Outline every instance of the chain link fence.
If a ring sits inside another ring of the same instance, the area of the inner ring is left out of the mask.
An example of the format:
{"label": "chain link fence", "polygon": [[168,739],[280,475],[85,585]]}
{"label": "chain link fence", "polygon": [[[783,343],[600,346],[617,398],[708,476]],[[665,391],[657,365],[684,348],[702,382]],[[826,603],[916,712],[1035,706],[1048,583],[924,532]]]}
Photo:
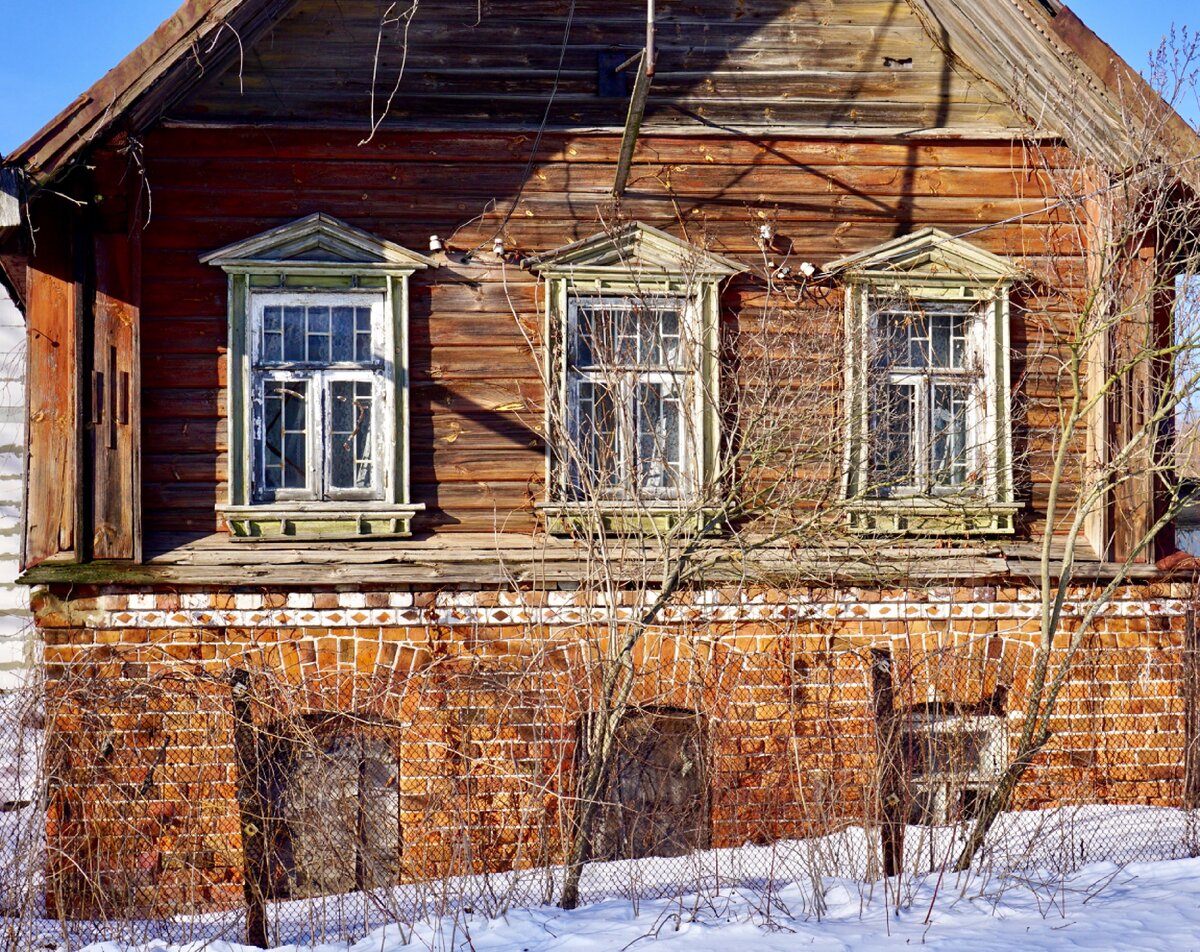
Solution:
{"label": "chain link fence", "polygon": [[[420,920],[557,902],[576,812],[575,783],[582,765],[588,679],[543,655],[512,671],[428,662],[407,677],[309,676],[285,663],[217,667],[180,658],[157,667],[103,653],[50,669],[50,679],[0,696],[0,912],[9,944],[75,947],[93,940],[244,941],[247,935],[271,945],[353,939],[387,922],[405,932]],[[646,663],[634,700],[615,731],[604,799],[588,834],[581,898],[643,900],[808,882],[816,898],[829,876],[871,886],[949,870],[985,797],[1006,767],[1021,729],[1031,649],[982,640],[934,650],[775,648],[768,678],[731,654],[659,670]],[[990,832],[974,868],[995,877],[1036,870],[1065,875],[1090,862],[1128,863],[1200,855],[1195,769],[1196,659],[1191,648],[1140,644],[1088,648],[1075,660],[1053,721],[1053,737],[1022,777],[1010,810]]]}

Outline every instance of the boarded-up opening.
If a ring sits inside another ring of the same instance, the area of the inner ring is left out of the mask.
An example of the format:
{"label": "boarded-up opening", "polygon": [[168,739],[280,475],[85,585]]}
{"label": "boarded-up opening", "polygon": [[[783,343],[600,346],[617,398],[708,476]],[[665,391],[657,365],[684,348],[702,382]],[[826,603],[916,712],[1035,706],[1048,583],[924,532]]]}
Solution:
{"label": "boarded-up opening", "polygon": [[590,856],[595,861],[657,856],[677,856],[709,847],[711,838],[710,802],[706,767],[707,733],[703,718],[691,711],[645,707],[628,712],[618,727],[613,760],[590,841]]}
{"label": "boarded-up opening", "polygon": [[270,898],[301,898],[395,885],[399,875],[401,846],[399,803],[398,736],[393,728],[353,724],[339,717],[310,723],[302,734],[270,735],[262,745],[259,778],[264,815],[266,877]]}

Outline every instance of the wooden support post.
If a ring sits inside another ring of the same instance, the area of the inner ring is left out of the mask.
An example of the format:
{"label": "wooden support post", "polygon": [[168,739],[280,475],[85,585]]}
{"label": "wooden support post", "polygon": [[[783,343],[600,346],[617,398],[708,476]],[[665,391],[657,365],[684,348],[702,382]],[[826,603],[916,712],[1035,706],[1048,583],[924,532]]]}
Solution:
{"label": "wooden support post", "polygon": [[246,944],[258,948],[267,948],[267,925],[265,909],[267,878],[265,819],[259,780],[259,760],[257,738],[251,714],[250,679],[247,670],[234,670],[232,677],[232,705],[234,721],[234,745],[237,768],[237,791],[243,852],[243,873],[246,910]]}
{"label": "wooden support post", "polygon": [[880,807],[882,852],[885,878],[893,877],[902,870],[905,826],[902,766],[900,760],[900,720],[895,705],[892,653],[886,649],[871,649],[872,694],[878,741],[878,795]]}

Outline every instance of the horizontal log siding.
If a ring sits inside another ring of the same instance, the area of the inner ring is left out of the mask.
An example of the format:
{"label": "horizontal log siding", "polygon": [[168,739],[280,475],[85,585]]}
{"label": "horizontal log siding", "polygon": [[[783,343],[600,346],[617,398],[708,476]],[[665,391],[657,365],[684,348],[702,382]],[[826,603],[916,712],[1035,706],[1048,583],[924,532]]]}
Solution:
{"label": "horizontal log siding", "polygon": [[[146,530],[151,533],[205,533],[220,529],[215,507],[224,500],[227,433],[225,414],[226,292],[223,272],[198,263],[202,253],[315,211],[326,212],[419,251],[436,232],[457,252],[490,240],[522,179],[531,142],[524,135],[383,134],[364,147],[352,133],[167,128],[149,135],[145,154],[155,210],[144,240],[143,349]],[[753,266],[763,258],[755,243],[758,221],[768,217],[792,250],[792,260],[823,263],[928,224],[959,234],[1023,213],[1029,218],[982,231],[971,239],[994,252],[1019,258],[1035,271],[1046,269],[1053,255],[1057,282],[1075,284],[1083,270],[1070,232],[1042,212],[1047,186],[1026,169],[1022,149],[1009,143],[696,139],[651,136],[641,139],[622,214],[681,234],[680,218],[690,236]],[[541,387],[525,335],[538,336],[543,303],[530,274],[485,252],[474,264],[451,263],[412,278],[411,315],[413,497],[429,506],[416,529],[528,531],[544,481]],[[548,134],[504,234],[514,256],[542,252],[600,230],[614,171],[617,136]],[[1057,405],[1056,296],[1013,312],[1014,377],[1022,386],[1016,405],[1018,445],[1038,465],[1017,475],[1022,496],[1044,505],[1044,459]],[[752,279],[738,279],[725,294],[726,320],[762,303]],[[494,197],[497,210],[472,223]]]}
{"label": "horizontal log siding", "polygon": [[[464,4],[456,0],[423,0],[412,19],[381,28],[382,7],[374,0],[300,0],[246,56],[214,75],[173,114],[190,118],[325,121],[366,126],[378,114],[395,86],[386,124],[539,124],[553,89],[555,105],[547,118],[553,127],[622,127],[627,110],[624,96],[598,96],[598,54],[615,50],[636,51],[644,44],[644,12],[637,4],[614,4],[606,0],[554,0],[515,7],[505,3]],[[657,70],[646,107],[646,129],[695,128],[705,123],[908,128],[979,125],[1021,129],[1025,125],[995,87],[956,65],[930,36],[908,4],[889,0],[868,2],[765,0],[663,0],[657,8]],[[564,38],[569,5],[575,12]]]}

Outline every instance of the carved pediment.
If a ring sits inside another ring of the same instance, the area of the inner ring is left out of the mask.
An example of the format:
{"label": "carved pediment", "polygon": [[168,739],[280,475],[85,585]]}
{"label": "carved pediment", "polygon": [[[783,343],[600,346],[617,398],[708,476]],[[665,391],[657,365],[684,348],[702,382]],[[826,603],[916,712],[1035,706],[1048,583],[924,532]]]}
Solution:
{"label": "carved pediment", "polygon": [[568,275],[588,275],[667,276],[690,275],[708,277],[725,277],[747,270],[741,263],[688,243],[654,227],[633,221],[611,232],[603,232],[536,257],[525,259],[524,264],[536,273]]}
{"label": "carved pediment", "polygon": [[1025,276],[1024,272],[1009,260],[991,253],[967,241],[929,227],[826,265],[825,272],[838,273],[850,278],[859,277],[877,279],[902,277],[926,280],[954,279],[983,284],[995,284],[1013,282]]}
{"label": "carved pediment", "polygon": [[317,213],[229,245],[202,257],[201,262],[228,269],[244,268],[268,262],[292,265],[317,264],[321,265],[342,264],[347,266],[408,272],[437,265],[431,259],[322,213]]}

